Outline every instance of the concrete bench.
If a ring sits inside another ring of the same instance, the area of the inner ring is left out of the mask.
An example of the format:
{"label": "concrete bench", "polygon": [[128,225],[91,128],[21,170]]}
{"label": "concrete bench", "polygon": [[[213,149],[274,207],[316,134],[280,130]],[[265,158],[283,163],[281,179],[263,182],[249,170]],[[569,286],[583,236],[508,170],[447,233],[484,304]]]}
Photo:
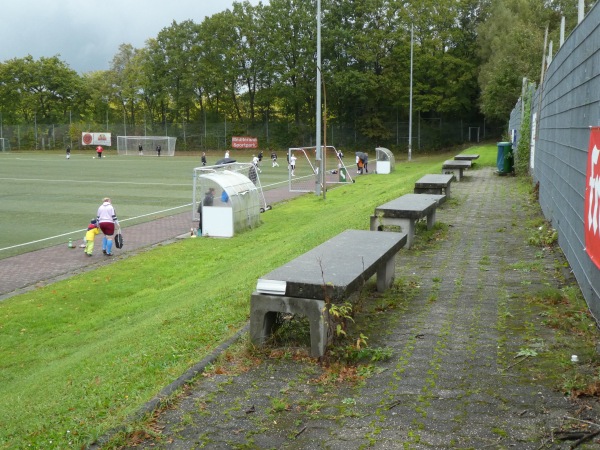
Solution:
{"label": "concrete bench", "polygon": [[375,208],[374,214],[370,218],[370,228],[372,231],[381,230],[386,226],[399,226],[403,232],[407,234],[407,239],[406,248],[411,248],[415,233],[415,225],[417,221],[423,218],[427,217],[427,226],[430,230],[435,223],[436,208],[446,200],[446,195],[424,194],[406,194],[398,198]]}
{"label": "concrete bench", "polygon": [[364,230],[347,230],[264,276],[258,280],[256,290],[251,296],[250,309],[250,336],[252,343],[262,346],[274,330],[278,313],[302,314],[307,317],[310,325],[311,355],[318,358],[323,355],[328,342],[329,320],[325,306],[327,302],[339,302],[351,299],[372,275],[377,274],[377,291],[383,291],[393,284],[395,272],[395,256],[408,240],[405,233],[381,233]]}
{"label": "concrete bench", "polygon": [[479,154],[459,154],[454,157],[454,160],[458,160],[471,161],[473,165],[476,163],[473,161],[477,160],[480,156]]}
{"label": "concrete bench", "polygon": [[457,181],[460,181],[463,176],[463,170],[473,167],[471,161],[457,160],[446,160],[442,166],[442,174],[448,174],[450,173],[454,175]]}
{"label": "concrete bench", "polygon": [[444,195],[448,198],[450,197],[451,183],[454,175],[446,174],[426,174],[415,183],[414,194],[429,194]]}

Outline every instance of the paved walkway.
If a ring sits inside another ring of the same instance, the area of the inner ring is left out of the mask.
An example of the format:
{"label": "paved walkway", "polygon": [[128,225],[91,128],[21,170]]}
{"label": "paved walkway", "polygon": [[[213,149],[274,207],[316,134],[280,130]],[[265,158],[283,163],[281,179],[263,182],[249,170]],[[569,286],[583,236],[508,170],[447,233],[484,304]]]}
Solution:
{"label": "paved walkway", "polygon": [[[400,299],[399,306],[383,312],[366,308],[360,316],[371,346],[391,349],[391,359],[372,363],[365,383],[337,383],[336,378],[350,377],[352,373],[326,373],[314,361],[298,356],[294,349],[264,358],[250,370],[242,373],[224,363],[219,374],[195,380],[181,399],[157,416],[154,428],[160,437],[141,442],[135,448],[185,449],[198,448],[225,449],[384,449],[509,448],[522,449],[567,448],[551,435],[570,416],[581,414],[566,397],[522,376],[514,366],[516,353],[532,344],[528,339],[543,334],[542,317],[537,316],[521,295],[559,284],[555,275],[558,255],[528,246],[525,225],[535,212],[512,186],[513,178],[496,176],[490,167],[469,172],[462,182],[453,184],[454,202],[449,202],[437,213],[437,220],[449,225],[448,235],[441,241],[420,247],[401,251],[397,263],[397,277],[412,286],[416,295],[407,299],[402,291],[392,292],[391,299]],[[525,270],[534,262],[541,263],[546,270]],[[584,448],[600,448],[595,442]]]}

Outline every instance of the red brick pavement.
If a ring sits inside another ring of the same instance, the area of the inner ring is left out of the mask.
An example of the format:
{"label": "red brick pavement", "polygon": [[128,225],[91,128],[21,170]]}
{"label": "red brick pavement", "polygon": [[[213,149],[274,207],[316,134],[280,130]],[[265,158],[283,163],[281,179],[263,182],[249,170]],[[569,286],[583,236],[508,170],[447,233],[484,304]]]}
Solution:
{"label": "red brick pavement", "polygon": [[[109,257],[102,254],[100,245],[97,244],[92,257],[86,256],[81,248],[70,248],[65,244],[51,247],[0,260],[0,301],[10,297],[51,283],[88,270],[107,264],[124,255],[132,254],[141,249],[168,242],[189,233],[192,226],[191,217],[191,210],[187,212],[124,228],[125,245],[122,251],[113,247],[114,256]],[[287,184],[279,188],[264,191],[266,205],[272,205],[303,194],[295,192],[289,192]]]}

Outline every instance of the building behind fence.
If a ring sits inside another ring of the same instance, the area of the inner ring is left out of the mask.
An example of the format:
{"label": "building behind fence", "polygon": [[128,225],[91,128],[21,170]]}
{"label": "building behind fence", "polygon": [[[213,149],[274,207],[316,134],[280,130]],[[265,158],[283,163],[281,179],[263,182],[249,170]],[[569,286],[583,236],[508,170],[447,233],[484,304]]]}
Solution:
{"label": "building behind fence", "polygon": [[509,130],[521,130],[521,120],[529,120],[531,125],[531,136],[518,136],[518,139],[530,139],[531,156],[530,167],[534,182],[539,184],[539,199],[544,215],[558,232],[558,241],[575,275],[590,309],[597,321],[600,317],[600,271],[586,253],[584,236],[586,176],[590,127],[600,125],[600,19],[600,7],[597,2],[588,14],[571,33],[548,66],[543,81],[534,94],[531,103],[530,117],[522,117],[523,108],[519,101],[510,115]]}

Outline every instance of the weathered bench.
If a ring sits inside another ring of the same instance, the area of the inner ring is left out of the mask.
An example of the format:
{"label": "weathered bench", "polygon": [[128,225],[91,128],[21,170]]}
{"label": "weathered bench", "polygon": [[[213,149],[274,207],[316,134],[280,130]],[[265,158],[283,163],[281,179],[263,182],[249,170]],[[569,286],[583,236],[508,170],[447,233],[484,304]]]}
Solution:
{"label": "weathered bench", "polygon": [[459,154],[454,157],[454,160],[460,160],[471,161],[473,165],[474,163],[475,165],[474,161],[478,159],[481,156],[478,154]]}
{"label": "weathered bench", "polygon": [[457,160],[446,160],[442,166],[442,174],[448,174],[450,173],[454,175],[457,181],[460,181],[463,176],[463,171],[466,169],[471,168],[472,164],[471,161]]}
{"label": "weathered bench", "polygon": [[274,330],[278,313],[300,314],[306,316],[310,325],[311,355],[316,357],[323,356],[328,340],[328,322],[326,302],[339,302],[350,299],[371,276],[377,274],[377,291],[383,291],[393,284],[395,272],[395,255],[405,245],[407,238],[406,233],[381,233],[362,230],[347,230],[264,276],[258,280],[256,290],[251,296],[250,309],[250,339],[256,345],[263,345]]}
{"label": "weathered bench", "polygon": [[415,183],[414,194],[432,194],[441,195],[445,194],[449,199],[451,188],[451,183],[454,176],[449,174],[426,174]]}
{"label": "weathered bench", "polygon": [[406,248],[410,248],[414,240],[415,230],[415,223],[419,220],[426,217],[428,229],[431,229],[435,223],[436,211],[437,207],[445,201],[446,195],[424,194],[406,194],[400,197],[375,208],[374,214],[370,218],[370,230],[382,230],[386,226],[399,226],[403,232],[407,234],[407,239]]}

